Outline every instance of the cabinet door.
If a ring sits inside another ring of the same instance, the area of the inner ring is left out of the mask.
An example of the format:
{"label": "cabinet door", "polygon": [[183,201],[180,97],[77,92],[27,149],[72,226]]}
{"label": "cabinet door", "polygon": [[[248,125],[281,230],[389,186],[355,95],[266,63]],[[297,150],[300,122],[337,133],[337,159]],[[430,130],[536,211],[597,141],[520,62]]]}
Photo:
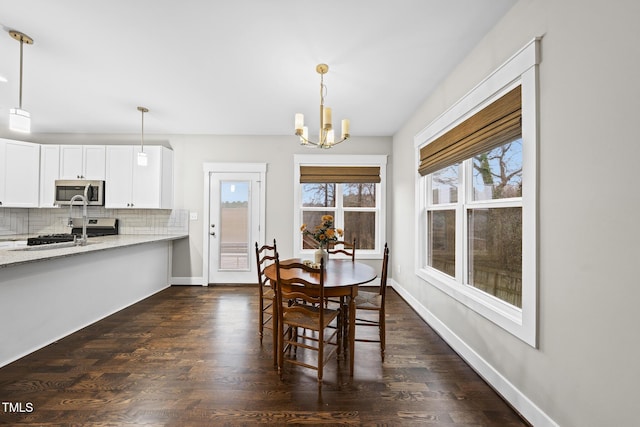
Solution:
{"label": "cabinet door", "polygon": [[3,207],[38,207],[39,180],[39,168],[40,146],[36,144],[10,140],[4,140],[0,142],[4,146],[1,148],[0,161],[4,156],[4,161],[1,165],[3,170],[0,173],[3,177],[0,181],[3,186],[3,191],[0,191],[0,202]]}
{"label": "cabinet door", "polygon": [[79,145],[60,145],[60,179],[81,179],[83,172],[83,146]]}
{"label": "cabinet door", "polygon": [[60,157],[60,145],[41,145],[40,164],[40,186],[39,207],[54,207],[55,197],[55,180],[59,179]]}
{"label": "cabinet door", "polygon": [[105,180],[106,173],[105,172],[106,161],[105,154],[105,146],[83,146],[83,175],[84,179],[95,180]]}
{"label": "cabinet door", "polygon": [[134,155],[132,146],[108,146],[106,149],[106,170],[105,193],[105,208],[124,208],[131,207],[132,199],[132,179],[133,161]]}
{"label": "cabinet door", "polygon": [[134,155],[135,161],[133,161],[133,177],[132,202],[134,208],[148,209],[159,208],[161,203],[161,193],[162,181],[161,177],[162,161],[162,147],[158,146],[147,146],[143,149],[147,156],[147,166],[141,166],[137,164],[137,155],[141,150],[138,145],[134,150]]}

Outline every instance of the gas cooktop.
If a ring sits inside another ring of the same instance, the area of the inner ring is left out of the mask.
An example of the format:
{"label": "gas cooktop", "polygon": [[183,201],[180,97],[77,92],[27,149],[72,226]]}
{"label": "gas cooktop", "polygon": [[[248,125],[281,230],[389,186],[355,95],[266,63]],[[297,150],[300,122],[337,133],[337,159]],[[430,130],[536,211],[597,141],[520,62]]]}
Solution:
{"label": "gas cooktop", "polygon": [[[82,235],[82,218],[74,218],[72,232],[68,233],[42,235],[30,238],[27,239],[27,246],[50,244],[74,241],[74,236],[81,237]],[[91,218],[87,220],[87,237],[94,237],[112,235],[118,235],[118,219],[104,218],[99,218],[93,219]]]}

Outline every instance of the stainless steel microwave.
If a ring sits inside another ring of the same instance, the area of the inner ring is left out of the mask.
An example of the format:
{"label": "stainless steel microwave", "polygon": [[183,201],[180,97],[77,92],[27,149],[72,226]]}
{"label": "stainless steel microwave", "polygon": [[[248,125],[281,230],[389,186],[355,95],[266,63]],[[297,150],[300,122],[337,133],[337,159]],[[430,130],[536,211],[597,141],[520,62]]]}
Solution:
{"label": "stainless steel microwave", "polygon": [[[73,197],[77,195],[86,196],[88,205],[97,206],[104,206],[104,192],[105,182],[100,180],[55,180],[55,204],[62,206],[69,206]],[[77,198],[72,205],[82,205],[83,203],[81,198]]]}

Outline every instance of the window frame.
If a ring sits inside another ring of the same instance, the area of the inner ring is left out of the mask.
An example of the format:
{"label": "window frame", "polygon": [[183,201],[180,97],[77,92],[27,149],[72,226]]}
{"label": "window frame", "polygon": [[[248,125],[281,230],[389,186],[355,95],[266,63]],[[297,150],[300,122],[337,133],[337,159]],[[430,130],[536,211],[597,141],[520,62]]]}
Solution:
{"label": "window frame", "polygon": [[420,149],[487,106],[518,85],[522,86],[522,154],[523,158],[522,231],[522,309],[516,307],[469,285],[464,284],[467,252],[467,210],[484,205],[495,207],[512,205],[514,199],[503,199],[478,202],[468,198],[470,189],[464,186],[471,168],[463,162],[460,173],[460,183],[463,187],[465,204],[458,203],[456,207],[456,279],[426,265],[427,245],[427,208],[430,195],[430,175],[421,176],[416,172],[416,208],[415,274],[427,283],[437,288],[533,347],[537,348],[538,285],[537,246],[537,198],[538,188],[537,173],[538,133],[538,72],[540,39],[536,37],[450,108],[414,137],[416,164],[420,164]]}
{"label": "window frame", "polygon": [[[376,227],[375,250],[358,249],[356,257],[362,259],[382,259],[384,243],[386,242],[386,175],[387,155],[307,155],[295,154],[294,159],[294,204],[293,245],[295,256],[301,258],[313,256],[314,250],[302,248],[302,240],[300,236],[300,228],[302,224],[302,211],[307,210],[335,210],[335,227],[343,228],[343,215],[345,211],[357,211],[376,212]],[[376,208],[343,207],[342,184],[336,184],[336,199],[335,208],[313,208],[307,209],[302,207],[302,193],[300,179],[300,166],[375,166],[380,168],[380,182],[376,184]],[[337,253],[336,257],[347,257]]]}

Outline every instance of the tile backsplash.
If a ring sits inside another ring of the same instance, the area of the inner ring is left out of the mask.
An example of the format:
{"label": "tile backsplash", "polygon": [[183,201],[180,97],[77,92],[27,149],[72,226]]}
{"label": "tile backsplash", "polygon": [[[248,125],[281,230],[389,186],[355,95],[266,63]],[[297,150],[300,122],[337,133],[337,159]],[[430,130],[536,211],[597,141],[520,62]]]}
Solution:
{"label": "tile backsplash", "polygon": [[[87,215],[92,218],[119,218],[119,234],[175,234],[188,233],[189,223],[189,211],[184,209],[165,210],[129,209],[106,209],[102,207],[89,206]],[[35,209],[13,208],[0,208],[0,235],[36,235],[66,233],[70,231],[66,224],[69,216],[69,207],[65,208],[50,208]],[[81,217],[81,207],[73,207],[72,217]]]}

